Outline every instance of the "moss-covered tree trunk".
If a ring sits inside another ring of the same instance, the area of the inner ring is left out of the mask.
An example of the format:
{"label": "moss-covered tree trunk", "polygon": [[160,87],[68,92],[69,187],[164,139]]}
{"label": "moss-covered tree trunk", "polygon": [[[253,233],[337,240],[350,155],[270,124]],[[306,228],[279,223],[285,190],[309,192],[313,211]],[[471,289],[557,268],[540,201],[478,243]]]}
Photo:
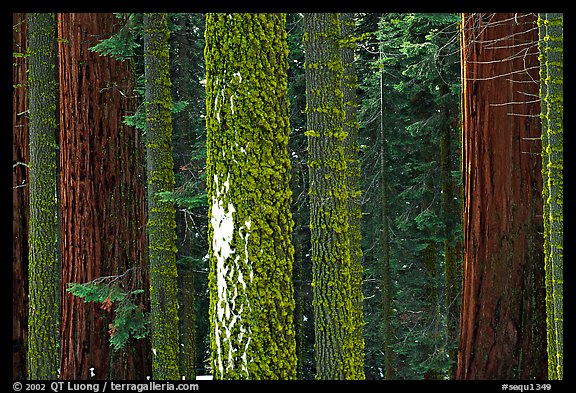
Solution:
{"label": "moss-covered tree trunk", "polygon": [[345,117],[342,88],[343,67],[340,55],[339,40],[341,35],[339,14],[307,13],[304,17],[304,36],[307,107],[308,149],[310,216],[313,274],[313,305],[315,321],[315,341],[316,379],[363,379],[363,349],[354,337],[357,330],[354,310],[355,304],[351,263],[348,204],[348,168],[343,143],[347,135],[343,128]]}
{"label": "moss-covered tree trunk", "polygon": [[[103,276],[122,275],[130,269],[123,282],[126,290],[143,289],[147,287],[145,220],[145,197],[143,177],[143,150],[139,131],[123,124],[123,117],[135,110],[134,87],[134,76],[130,61],[122,62],[93,52],[88,49],[116,32],[121,22],[111,13],[59,13],[58,20],[60,102],[60,185],[62,276],[62,307],[61,378],[66,379],[140,379],[149,375],[148,349],[145,340],[133,341],[124,351],[112,352],[109,347],[112,315],[93,302],[88,303],[66,291],[69,283],[85,283]],[[141,295],[142,306],[147,307],[145,296]]]}
{"label": "moss-covered tree trunk", "polygon": [[350,263],[352,307],[351,311],[352,325],[354,329],[352,336],[353,342],[352,347],[361,356],[355,356],[353,368],[362,371],[364,364],[364,313],[363,303],[364,299],[363,290],[363,255],[361,247],[362,236],[360,226],[362,214],[360,183],[360,162],[358,156],[358,133],[359,125],[357,120],[358,104],[356,90],[358,86],[358,80],[354,64],[354,50],[356,46],[356,41],[354,37],[355,23],[352,13],[340,13],[341,36],[340,45],[340,52],[343,68],[342,90],[343,96],[343,107],[345,114],[343,129],[347,136],[343,142],[345,159],[347,166],[347,185],[348,199],[347,203],[350,245]]}
{"label": "moss-covered tree trunk", "polygon": [[174,192],[174,162],[172,152],[171,83],[169,75],[169,33],[166,13],[151,13],[144,15],[144,40],[146,120],[147,196],[147,222],[149,257],[152,338],[152,375],[154,379],[180,379],[179,362],[179,342],[177,284],[175,214],[174,204],[162,200],[160,192]]}
{"label": "moss-covered tree trunk", "polygon": [[540,149],[540,103],[535,97],[539,92],[539,67],[537,45],[538,31],[534,14],[497,13],[493,14],[462,14],[463,145],[464,215],[464,250],[460,334],[457,379],[543,379],[547,377],[546,356],[546,331],[542,207],[542,186]]}
{"label": "moss-covered tree trunk", "polygon": [[207,132],[207,179],[209,210],[210,289],[211,357],[212,373],[216,379],[296,379],[296,349],[293,318],[294,304],[292,277],[293,256],[290,175],[290,162],[287,150],[289,127],[287,89],[287,46],[284,14],[207,14],[205,35]]}
{"label": "moss-covered tree trunk", "polygon": [[547,327],[548,379],[563,379],[563,14],[540,14],[538,22],[540,27],[539,47],[541,56],[540,79],[541,92],[542,146],[542,167],[544,210],[544,237]]}
{"label": "moss-covered tree trunk", "polygon": [[28,30],[29,71],[28,75],[29,121],[29,192],[30,204],[28,281],[29,285],[28,330],[28,350],[27,354],[28,378],[33,380],[46,379],[56,379],[58,375],[58,350],[60,321],[59,286],[60,272],[58,259],[57,182],[57,154],[56,135],[57,125],[56,114],[57,100],[56,77],[56,19],[53,13],[32,13],[27,16]]}
{"label": "moss-covered tree trunk", "polygon": [[13,341],[12,374],[13,379],[25,379],[27,375],[26,359],[27,305],[28,283],[27,277],[28,253],[29,184],[28,175],[28,121],[27,70],[27,32],[26,13],[13,13],[13,95],[13,129],[12,133],[13,167],[13,215],[12,248],[13,252],[12,271],[12,337]]}

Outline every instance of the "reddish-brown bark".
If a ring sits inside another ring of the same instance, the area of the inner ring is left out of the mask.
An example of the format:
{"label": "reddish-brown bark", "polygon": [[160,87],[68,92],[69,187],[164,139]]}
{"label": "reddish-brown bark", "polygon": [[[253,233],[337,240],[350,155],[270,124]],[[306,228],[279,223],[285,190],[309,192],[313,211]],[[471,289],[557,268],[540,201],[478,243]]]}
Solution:
{"label": "reddish-brown bark", "polygon": [[463,108],[464,240],[463,282],[457,379],[546,379],[546,325],[544,301],[542,217],[540,143],[538,60],[537,44],[538,34],[534,14],[463,14],[462,25]]}
{"label": "reddish-brown bark", "polygon": [[[26,356],[25,347],[27,327],[27,295],[28,221],[28,170],[24,164],[28,163],[28,129],[26,77],[27,63],[27,58],[23,56],[14,56],[13,61],[13,190],[13,272],[12,309],[13,331],[13,379],[26,379]],[[13,52],[22,55],[26,53],[27,41],[26,17],[24,13],[13,13]]]}
{"label": "reddish-brown bark", "polygon": [[89,48],[118,30],[118,20],[110,13],[66,13],[58,15],[60,94],[60,166],[62,239],[62,320],[61,375],[62,379],[87,379],[91,377],[91,367],[96,379],[119,378],[145,378],[150,368],[144,340],[136,341],[123,353],[113,353],[109,347],[108,325],[112,316],[97,304],[84,302],[66,291],[69,282],[84,283],[102,276],[122,274],[130,268],[137,267],[127,275],[128,290],[148,288],[144,254],[146,249],[145,224],[145,196],[143,176],[143,155],[140,132],[123,124],[121,119],[135,110],[133,71],[129,62],[122,62],[90,52]]}

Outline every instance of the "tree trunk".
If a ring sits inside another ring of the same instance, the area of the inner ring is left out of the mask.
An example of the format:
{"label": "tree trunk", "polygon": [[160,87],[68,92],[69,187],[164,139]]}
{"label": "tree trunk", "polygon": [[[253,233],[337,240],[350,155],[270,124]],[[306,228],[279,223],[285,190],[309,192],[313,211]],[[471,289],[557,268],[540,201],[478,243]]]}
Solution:
{"label": "tree trunk", "polygon": [[209,206],[210,308],[212,367],[216,379],[296,379],[296,346],[293,321],[294,307],[292,276],[293,257],[290,176],[290,163],[287,146],[290,129],[288,114],[287,83],[288,52],[285,27],[285,14],[207,14],[206,36],[207,180]]}
{"label": "tree trunk", "polygon": [[29,209],[28,150],[28,126],[27,67],[28,61],[26,56],[27,50],[27,32],[26,13],[13,13],[13,51],[14,55],[13,64],[13,145],[13,225],[12,300],[12,308],[13,368],[12,377],[16,380],[21,380],[27,377],[26,357],[28,290],[28,229]]}
{"label": "tree trunk", "polygon": [[338,41],[341,34],[338,14],[319,13],[315,14],[305,13],[304,18],[304,35],[307,108],[308,163],[309,169],[310,226],[312,247],[313,281],[313,304],[315,320],[315,354],[318,379],[363,379],[363,349],[355,346],[354,333],[357,327],[353,325],[354,304],[353,297],[348,214],[347,165],[344,153],[343,142],[347,135],[343,130],[344,116],[342,85],[343,70]]}
{"label": "tree trunk", "polygon": [[362,216],[360,181],[360,162],[358,156],[358,133],[359,125],[357,121],[358,104],[356,90],[358,86],[358,80],[354,64],[354,50],[357,44],[354,38],[354,30],[355,22],[352,13],[341,13],[340,18],[342,41],[340,51],[343,67],[343,77],[342,81],[343,103],[345,115],[343,130],[347,135],[343,142],[345,159],[347,164],[347,185],[348,199],[347,203],[350,246],[350,263],[352,307],[353,345],[354,351],[361,355],[353,358],[356,363],[353,367],[362,370],[364,365],[364,339],[363,330],[364,326],[363,303],[364,299],[363,290],[363,255],[361,247],[362,237],[360,225]]}
{"label": "tree trunk", "polygon": [[[186,209],[177,209],[175,218],[178,243],[178,252],[176,256],[177,264],[179,302],[180,340],[180,372],[187,379],[195,379],[196,374],[195,359],[196,355],[195,334],[195,316],[194,275],[192,262],[185,262],[190,255],[192,250],[193,235],[189,228],[190,221],[187,217]],[[194,98],[191,87],[191,48],[187,26],[188,14],[176,18],[175,23],[181,28],[170,36],[171,59],[170,63],[171,95],[174,102],[188,101],[190,106]],[[187,106],[183,111],[177,114],[172,114],[174,172],[190,163],[190,148],[198,136],[192,130],[190,119],[191,107]],[[184,188],[185,184],[180,183],[180,187]],[[178,147],[183,150],[178,151]]]}
{"label": "tree trunk", "polygon": [[539,103],[538,67],[537,34],[534,14],[462,14],[463,132],[463,172],[465,199],[463,228],[464,233],[463,287],[460,326],[461,330],[457,379],[546,379],[546,328],[542,223],[542,188],[540,147],[536,140],[540,138]]}
{"label": "tree trunk", "polygon": [[[65,291],[69,283],[84,283],[102,276],[122,274],[135,267],[127,277],[126,290],[147,289],[144,219],[143,151],[138,131],[121,123],[124,117],[135,109],[135,101],[132,95],[134,87],[134,76],[129,62],[121,62],[92,52],[88,49],[118,30],[118,20],[113,14],[63,13],[58,16],[60,91],[60,163],[62,246],[62,316],[61,379],[143,379],[150,373],[145,340],[139,340],[121,353],[110,354],[108,333],[111,316],[101,309],[99,304],[87,303]],[[147,303],[145,294],[140,298],[144,307]]]}
{"label": "tree trunk", "polygon": [[154,379],[180,379],[179,362],[179,348],[177,284],[175,214],[174,204],[161,200],[160,192],[174,192],[174,163],[172,151],[171,84],[169,73],[169,34],[167,19],[167,14],[163,13],[144,14],[144,48],[146,95],[146,135],[148,219],[147,223],[150,271],[150,283],[153,363],[152,372]]}
{"label": "tree trunk", "polygon": [[445,300],[446,342],[446,350],[449,358],[452,363],[448,371],[449,379],[455,378],[457,366],[459,302],[461,272],[460,271],[460,263],[462,243],[455,233],[457,223],[455,217],[460,217],[460,207],[455,201],[455,191],[459,189],[452,178],[453,164],[452,134],[451,120],[452,116],[445,101],[450,93],[448,85],[444,83],[439,86],[442,99],[441,111],[440,164],[442,183],[442,212],[444,216],[444,266]]}
{"label": "tree trunk", "polygon": [[59,289],[60,267],[58,262],[57,197],[57,159],[56,132],[57,126],[56,115],[57,101],[56,78],[56,30],[55,13],[32,13],[27,15],[29,66],[28,70],[29,124],[29,188],[30,210],[29,222],[28,305],[28,350],[27,354],[28,380],[53,379],[58,378],[58,348],[60,321]]}
{"label": "tree trunk", "polygon": [[563,14],[539,14],[540,36],[539,45],[541,56],[541,66],[540,70],[542,135],[542,163],[544,214],[544,235],[547,326],[548,379],[563,379],[563,172]]}

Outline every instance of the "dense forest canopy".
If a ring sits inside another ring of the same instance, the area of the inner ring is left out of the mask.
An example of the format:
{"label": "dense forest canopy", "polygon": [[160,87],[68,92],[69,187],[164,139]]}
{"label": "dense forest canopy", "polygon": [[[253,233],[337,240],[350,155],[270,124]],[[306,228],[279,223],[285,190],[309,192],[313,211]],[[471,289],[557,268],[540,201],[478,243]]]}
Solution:
{"label": "dense forest canopy", "polygon": [[204,374],[216,379],[434,379],[563,379],[563,13],[290,13],[286,14],[116,13],[13,14],[13,379],[191,379]]}

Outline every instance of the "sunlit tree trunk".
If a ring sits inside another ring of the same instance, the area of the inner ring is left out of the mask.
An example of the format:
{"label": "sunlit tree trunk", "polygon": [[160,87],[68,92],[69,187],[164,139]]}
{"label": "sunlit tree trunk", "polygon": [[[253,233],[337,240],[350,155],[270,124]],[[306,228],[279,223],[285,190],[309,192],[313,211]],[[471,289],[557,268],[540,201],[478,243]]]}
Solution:
{"label": "sunlit tree trunk", "polygon": [[287,94],[287,60],[288,52],[285,27],[286,14],[207,14],[206,37],[207,179],[209,209],[210,291],[210,311],[212,362],[213,376],[218,379],[295,379],[297,360],[293,317],[295,306],[292,279],[293,249],[292,240],[293,222],[291,212],[290,167],[287,146],[290,131]]}

